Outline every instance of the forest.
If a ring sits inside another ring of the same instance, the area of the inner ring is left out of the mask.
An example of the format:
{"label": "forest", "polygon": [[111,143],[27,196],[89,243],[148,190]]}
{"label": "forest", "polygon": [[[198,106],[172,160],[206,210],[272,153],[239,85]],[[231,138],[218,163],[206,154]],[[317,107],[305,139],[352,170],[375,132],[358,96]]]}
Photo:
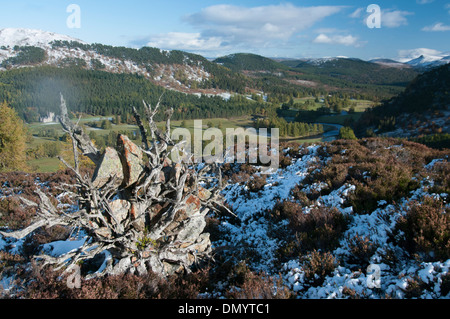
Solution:
{"label": "forest", "polygon": [[[253,85],[266,92],[272,92],[288,90],[293,87],[314,91],[326,91],[333,94],[345,92],[349,94],[363,94],[366,99],[375,100],[389,98],[403,91],[406,85],[417,76],[417,72],[411,68],[406,67],[401,69],[382,66],[378,64],[357,59],[339,58],[321,61],[297,60],[283,60],[279,62],[259,55],[239,53],[215,59],[214,61],[234,71],[247,75],[254,81]],[[301,81],[310,81],[310,87],[301,85]]]}
{"label": "forest", "polygon": [[0,65],[2,67],[7,69],[12,66],[19,65],[31,65],[43,62],[46,58],[46,53],[44,49],[38,47],[30,46],[15,46],[13,49],[17,55],[4,60]]}
{"label": "forest", "polygon": [[143,99],[152,104],[156,104],[158,98],[164,92],[163,106],[174,108],[173,119],[212,118],[248,115],[254,113],[256,109],[266,108],[270,105],[247,99],[242,96],[233,96],[227,101],[217,96],[205,96],[189,95],[171,90],[166,90],[152,83],[142,76],[131,74],[116,74],[95,70],[86,70],[76,66],[64,68],[44,66],[40,67],[16,69],[0,73],[0,101],[4,101],[16,110],[21,118],[28,122],[36,122],[40,116],[44,116],[49,112],[57,112],[59,92],[63,93],[67,100],[73,107],[72,111],[101,116],[120,115],[123,120],[129,118],[133,106],[141,108]]}
{"label": "forest", "polygon": [[362,135],[367,134],[367,129],[375,131],[379,134],[399,129],[409,132],[410,137],[415,141],[426,144],[431,147],[449,147],[450,143],[449,134],[445,131],[446,123],[448,123],[448,115],[446,119],[450,102],[450,65],[444,65],[422,74],[413,80],[401,94],[385,101],[379,105],[364,112],[360,119],[355,125],[355,129]]}
{"label": "forest", "polygon": [[292,122],[287,122],[284,118],[274,116],[264,119],[257,119],[254,124],[255,128],[278,128],[281,137],[285,137],[289,136],[294,137],[302,136],[302,137],[320,134],[324,132],[323,125],[314,123]]}
{"label": "forest", "polygon": [[151,74],[155,64],[178,65],[187,65],[194,66],[201,65],[209,73],[214,74],[214,79],[205,79],[199,86],[199,88],[219,88],[239,93],[244,93],[246,85],[246,80],[241,74],[233,72],[226,68],[218,64],[210,62],[202,56],[177,50],[166,51],[151,47],[144,47],[137,49],[122,47],[117,47],[95,43],[93,44],[85,44],[74,41],[54,41],[51,47],[57,48],[80,49],[86,51],[92,51],[104,56],[124,60],[133,60],[136,64],[144,66]]}

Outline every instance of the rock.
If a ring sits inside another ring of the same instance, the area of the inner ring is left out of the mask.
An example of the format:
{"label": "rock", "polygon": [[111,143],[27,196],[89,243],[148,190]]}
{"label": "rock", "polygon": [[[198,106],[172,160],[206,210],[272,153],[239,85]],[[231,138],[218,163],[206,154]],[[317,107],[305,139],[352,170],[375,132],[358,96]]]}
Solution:
{"label": "rock", "polygon": [[133,221],[132,224],[134,229],[138,230],[139,231],[145,231],[146,226],[145,219],[145,209],[147,205],[144,203],[132,203],[131,206],[130,212],[130,216]]}
{"label": "rock", "polygon": [[208,233],[202,233],[198,238],[192,248],[198,253],[208,253],[211,251],[211,247],[210,234]]}
{"label": "rock", "polygon": [[198,213],[201,206],[201,202],[199,198],[196,196],[191,194],[186,200],[186,215],[189,217]]}
{"label": "rock", "polygon": [[110,273],[113,275],[117,275],[125,273],[131,264],[131,258],[129,257],[125,257],[127,258],[123,258],[115,265]]}
{"label": "rock", "polygon": [[172,164],[172,162],[168,157],[164,159],[163,163],[163,167],[171,166]]}
{"label": "rock", "polygon": [[113,215],[117,221],[119,223],[120,223],[125,220],[128,216],[129,211],[131,206],[130,202],[129,202],[125,200],[115,200],[109,204],[110,207]]}
{"label": "rock", "polygon": [[101,227],[95,230],[95,232],[96,234],[105,238],[110,239],[112,235],[110,229],[106,227]]}
{"label": "rock", "polygon": [[149,211],[148,209],[149,219],[152,220],[161,214],[162,210],[164,213],[165,209],[169,206],[169,203],[165,202],[167,203],[163,203],[162,205],[157,203],[150,207]]}
{"label": "rock", "polygon": [[181,273],[184,269],[184,267],[182,265],[174,263],[170,263],[166,261],[162,261],[164,272],[170,275],[176,273]]}
{"label": "rock", "polygon": [[148,274],[147,269],[144,262],[140,261],[137,265],[135,265],[136,270],[138,275],[141,276]]}
{"label": "rock", "polygon": [[198,189],[198,196],[200,200],[206,201],[211,197],[212,193],[208,190],[201,186],[199,186]]}
{"label": "rock", "polygon": [[139,147],[131,141],[127,136],[119,134],[118,136],[117,145],[118,153],[122,163],[124,177],[122,187],[128,187],[132,185],[137,182],[140,176],[144,172],[145,166],[143,159],[143,153]]}
{"label": "rock", "polygon": [[176,237],[177,241],[186,242],[190,242],[196,240],[200,235],[203,231],[206,225],[206,222],[204,216],[199,215],[191,218],[190,218],[188,222],[184,224],[182,229],[181,229]]}
{"label": "rock", "polygon": [[141,253],[141,258],[146,259],[151,257],[152,253],[154,254],[155,252],[150,250],[146,250]]}
{"label": "rock", "polygon": [[117,151],[113,148],[107,147],[102,157],[99,165],[97,166],[92,179],[92,183],[94,187],[99,188],[103,187],[110,179],[112,176],[116,175],[116,180],[114,186],[118,187],[122,184],[124,177],[121,160]]}

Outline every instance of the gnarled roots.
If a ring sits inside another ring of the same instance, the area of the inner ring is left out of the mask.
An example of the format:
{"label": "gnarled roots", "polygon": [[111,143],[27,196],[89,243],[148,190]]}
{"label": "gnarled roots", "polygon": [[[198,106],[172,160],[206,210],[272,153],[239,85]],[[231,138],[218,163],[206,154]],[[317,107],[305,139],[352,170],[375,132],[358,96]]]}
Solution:
{"label": "gnarled roots", "polygon": [[[86,239],[81,247],[61,256],[40,255],[36,257],[45,264],[51,264],[67,270],[83,261],[91,260],[95,257],[103,256],[103,266],[94,276],[123,273],[129,271],[144,273],[149,269],[163,276],[184,270],[188,271],[193,265],[210,256],[211,244],[208,233],[203,233],[206,224],[205,217],[210,209],[231,212],[221,204],[219,192],[222,188],[220,168],[216,165],[205,165],[198,171],[192,163],[185,162],[173,163],[169,157],[171,150],[182,151],[182,143],[176,144],[170,139],[170,118],[173,110],[166,111],[166,131],[161,133],[153,119],[158,110],[160,100],[154,109],[144,101],[145,110],[148,121],[149,134],[137,111],[132,109],[142,136],[142,146],[138,146],[129,140],[127,136],[119,135],[116,148],[107,147],[104,152],[100,152],[78,124],[69,119],[65,100],[61,94],[61,114],[59,120],[64,130],[72,137],[75,164],[72,168],[64,159],[60,158],[75,173],[77,180],[74,193],[78,202],[78,211],[69,213],[60,213],[42,191],[37,191],[41,201],[36,203],[23,199],[24,204],[38,207],[37,219],[27,228],[14,232],[1,232],[3,236],[23,238],[38,228],[62,225],[85,234]],[[97,165],[93,176],[82,176],[79,170],[78,151],[89,158]],[[211,182],[211,176],[218,177]]]}

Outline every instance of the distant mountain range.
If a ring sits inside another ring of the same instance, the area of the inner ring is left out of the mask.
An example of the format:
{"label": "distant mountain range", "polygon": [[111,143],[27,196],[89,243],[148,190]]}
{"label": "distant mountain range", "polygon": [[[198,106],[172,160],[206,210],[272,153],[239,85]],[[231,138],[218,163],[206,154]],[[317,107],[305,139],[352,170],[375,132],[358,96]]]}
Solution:
{"label": "distant mountain range", "polygon": [[176,50],[170,51],[146,47],[135,49],[124,47],[116,47],[100,44],[90,44],[68,36],[40,30],[7,28],[0,30],[0,71],[20,68],[26,66],[40,66],[47,65],[59,67],[77,66],[89,70],[99,70],[114,73],[125,73],[141,75],[158,85],[170,89],[187,93],[219,95],[230,92],[275,91],[280,92],[291,91],[300,88],[314,88],[330,91],[347,90],[360,93],[375,92],[383,96],[391,96],[400,92],[409,82],[426,69],[450,62],[450,57],[437,60],[423,56],[405,63],[384,59],[365,61],[356,58],[336,57],[313,59],[274,59],[247,53],[238,53],[218,58],[211,61],[202,56]]}

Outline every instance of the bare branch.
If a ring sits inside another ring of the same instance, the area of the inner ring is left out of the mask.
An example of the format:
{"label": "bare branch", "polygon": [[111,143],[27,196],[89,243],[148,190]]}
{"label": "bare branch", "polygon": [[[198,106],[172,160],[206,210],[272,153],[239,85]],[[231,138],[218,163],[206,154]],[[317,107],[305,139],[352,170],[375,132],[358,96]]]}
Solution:
{"label": "bare branch", "polygon": [[[23,230],[15,232],[0,232],[4,236],[18,238],[22,238],[43,226],[64,225],[72,231],[79,229],[89,236],[83,246],[62,256],[52,256],[44,255],[37,257],[45,264],[52,264],[59,268],[74,265],[79,261],[92,258],[106,250],[110,251],[113,261],[98,275],[119,273],[127,271],[146,271],[148,267],[163,276],[170,274],[181,266],[187,271],[195,261],[210,256],[211,244],[208,234],[202,234],[206,223],[204,219],[210,209],[235,215],[226,207],[221,204],[220,192],[222,185],[220,166],[213,164],[205,164],[203,168],[198,170],[192,167],[192,158],[186,155],[183,161],[174,164],[169,158],[170,152],[190,154],[182,148],[186,141],[182,141],[176,144],[171,140],[171,118],[174,109],[170,109],[165,112],[165,132],[161,132],[157,127],[154,117],[160,109],[162,94],[155,108],[143,101],[145,111],[149,126],[148,132],[134,106],[133,113],[141,133],[142,148],[129,141],[122,147],[117,147],[115,155],[102,155],[79,125],[70,122],[65,101],[61,94],[61,114],[60,121],[63,128],[72,138],[74,150],[75,167],[71,167],[63,158],[59,159],[75,174],[77,181],[76,185],[63,185],[71,190],[72,197],[78,200],[79,208],[77,212],[60,213],[42,191],[37,192],[40,199],[38,204],[28,200],[22,199],[23,204],[38,207],[37,221]],[[106,172],[107,176],[102,176],[102,186],[95,186],[88,176],[83,176],[79,173],[78,149],[98,166],[96,171]],[[118,186],[117,178],[132,170],[138,178],[123,188]],[[209,190],[211,194],[206,200],[199,195],[199,186],[206,182],[212,186]],[[155,246],[149,247],[146,238],[151,238]],[[147,164],[142,157],[142,152],[147,155]]]}
{"label": "bare branch", "polygon": [[149,149],[147,134],[147,131],[144,126],[142,122],[141,117],[134,106],[133,107],[133,116],[135,117],[136,121],[137,124],[140,130],[141,135],[141,139],[144,147],[146,151]]}
{"label": "bare branch", "polygon": [[86,156],[92,160],[96,164],[100,163],[101,157],[101,152],[97,149],[88,136],[83,130],[81,126],[70,121],[68,114],[67,109],[66,103],[62,94],[60,94],[61,98],[61,104],[60,106],[61,114],[58,118],[65,132],[69,133],[72,139],[76,142],[76,146],[82,151],[82,154]]}
{"label": "bare branch", "polygon": [[9,237],[17,239],[20,239],[26,237],[40,227],[48,225],[48,221],[43,219],[41,219],[26,228],[25,229],[11,232],[8,232],[0,231],[0,234],[5,237]]}

